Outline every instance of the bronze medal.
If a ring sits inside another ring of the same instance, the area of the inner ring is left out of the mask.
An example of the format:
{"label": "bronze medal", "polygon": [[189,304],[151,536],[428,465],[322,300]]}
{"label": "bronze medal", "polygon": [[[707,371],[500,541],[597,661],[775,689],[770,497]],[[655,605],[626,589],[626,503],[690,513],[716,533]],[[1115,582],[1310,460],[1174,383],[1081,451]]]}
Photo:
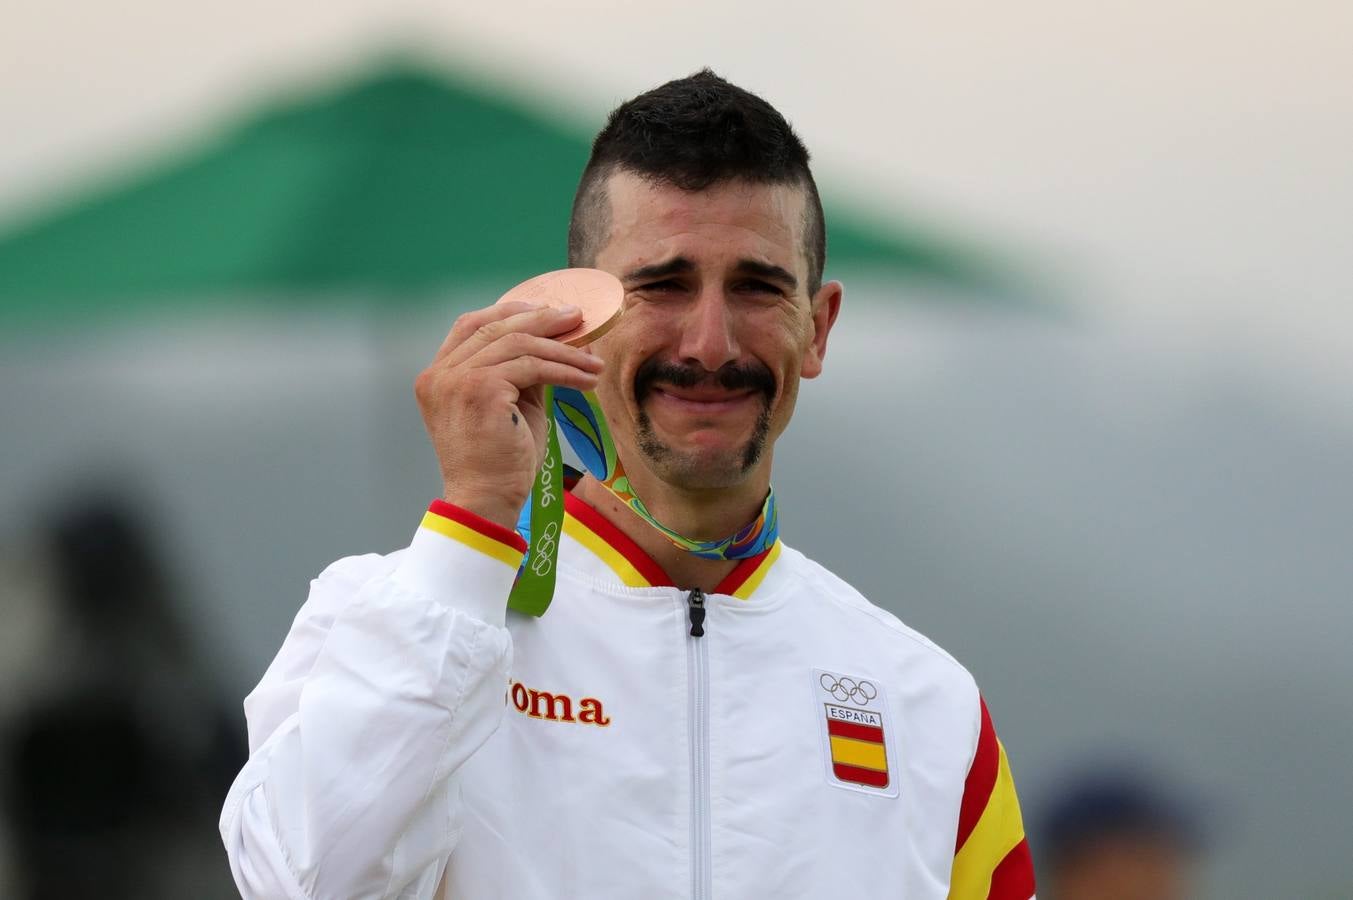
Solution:
{"label": "bronze medal", "polygon": [[554,338],[572,346],[582,347],[603,335],[613,327],[620,317],[624,295],[623,286],[615,276],[601,270],[586,268],[571,268],[553,271],[531,278],[508,291],[496,302],[519,301],[545,305],[555,308],[571,305],[582,310],[582,322],[578,327]]}

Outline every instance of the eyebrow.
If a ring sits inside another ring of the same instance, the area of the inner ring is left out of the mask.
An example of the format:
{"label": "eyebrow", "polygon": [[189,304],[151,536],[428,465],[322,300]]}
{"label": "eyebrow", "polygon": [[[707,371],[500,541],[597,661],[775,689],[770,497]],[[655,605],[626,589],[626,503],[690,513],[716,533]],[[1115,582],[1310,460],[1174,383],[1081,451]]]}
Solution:
{"label": "eyebrow", "polygon": [[665,277],[678,274],[684,274],[694,271],[696,267],[688,258],[677,256],[670,260],[639,267],[626,273],[622,280],[626,282],[638,281]]}
{"label": "eyebrow", "polygon": [[736,270],[771,281],[776,281],[787,287],[791,292],[797,290],[798,282],[794,275],[780,266],[749,259],[744,259],[737,262]]}
{"label": "eyebrow", "polygon": [[[693,272],[696,268],[695,264],[686,257],[678,256],[669,260],[639,267],[624,274],[622,281],[634,282]],[[742,273],[778,282],[794,292],[798,286],[798,281],[794,275],[780,266],[751,259],[740,259],[735,266],[735,270]]]}

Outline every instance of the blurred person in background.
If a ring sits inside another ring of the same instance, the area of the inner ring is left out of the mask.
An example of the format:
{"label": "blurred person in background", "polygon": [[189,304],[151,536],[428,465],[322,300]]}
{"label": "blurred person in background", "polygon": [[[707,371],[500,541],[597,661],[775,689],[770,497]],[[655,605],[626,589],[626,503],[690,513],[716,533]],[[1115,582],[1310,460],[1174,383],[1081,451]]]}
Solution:
{"label": "blurred person in background", "polygon": [[[273,664],[246,702],[251,754],[222,810],[221,830],[238,886],[248,900],[383,898],[753,897],[887,895],[919,900],[1030,900],[1034,877],[1008,762],[972,676],[948,655],[797,552],[781,546],[770,478],[772,445],[788,425],[801,379],[819,375],[842,286],[821,280],[827,234],[805,149],[784,118],[765,101],[706,71],[661,86],[618,107],[597,139],[576,195],[568,261],[614,274],[624,287],[624,316],[586,352],[551,339],[579,326],[581,311],[509,302],[462,315],[415,386],[444,487],[406,551],[341,559],[319,576]],[[555,601],[539,619],[506,609],[528,544],[514,529],[545,456],[551,419],[543,384],[596,393],[571,411],[614,438],[595,442],[589,472],[567,493]]]}
{"label": "blurred person in background", "polygon": [[1193,884],[1200,844],[1200,831],[1184,800],[1162,781],[1134,769],[1116,768],[1084,772],[1068,780],[1050,799],[1035,831],[1039,852],[1043,900],[1187,900],[1193,896]]}
{"label": "blurred person in background", "polygon": [[0,615],[5,623],[0,659],[5,685],[0,697],[0,840],[6,841],[7,872],[0,871],[0,896],[17,900],[175,900],[229,896],[229,875],[219,863],[212,826],[217,806],[244,754],[237,729],[177,618],[168,568],[134,505],[121,500],[89,498],[52,514],[30,539],[30,547],[5,559]]}

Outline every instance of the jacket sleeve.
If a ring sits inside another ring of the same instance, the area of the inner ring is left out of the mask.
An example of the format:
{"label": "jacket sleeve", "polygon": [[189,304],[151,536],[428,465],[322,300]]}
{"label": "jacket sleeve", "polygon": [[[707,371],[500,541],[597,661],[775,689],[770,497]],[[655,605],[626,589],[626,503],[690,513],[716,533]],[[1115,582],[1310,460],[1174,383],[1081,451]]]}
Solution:
{"label": "jacket sleeve", "polygon": [[950,884],[949,900],[1033,900],[1035,889],[1033,866],[1006,752],[998,739],[984,700],[979,697],[980,720],[976,747],[965,783],[960,809],[955,855]]}
{"label": "jacket sleeve", "polygon": [[251,756],[228,794],[219,824],[235,881],[244,900],[355,900],[431,898],[458,836],[459,768],[496,730],[502,715],[512,645],[505,624],[506,600],[526,546],[515,533],[437,500],[395,565],[378,556],[348,558],[332,565],[312,583],[310,595],[272,665],[245,702]]}

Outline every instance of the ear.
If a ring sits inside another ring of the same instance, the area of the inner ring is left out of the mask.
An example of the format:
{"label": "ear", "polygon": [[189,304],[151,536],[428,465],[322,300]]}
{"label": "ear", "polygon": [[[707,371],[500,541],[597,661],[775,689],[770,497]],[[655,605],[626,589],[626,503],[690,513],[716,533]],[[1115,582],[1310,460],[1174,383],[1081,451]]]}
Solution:
{"label": "ear", "polygon": [[821,373],[826,352],[829,333],[837,318],[843,297],[843,287],[840,282],[832,281],[823,284],[812,300],[811,307],[811,319],[814,332],[801,364],[801,377],[807,379],[815,378]]}

